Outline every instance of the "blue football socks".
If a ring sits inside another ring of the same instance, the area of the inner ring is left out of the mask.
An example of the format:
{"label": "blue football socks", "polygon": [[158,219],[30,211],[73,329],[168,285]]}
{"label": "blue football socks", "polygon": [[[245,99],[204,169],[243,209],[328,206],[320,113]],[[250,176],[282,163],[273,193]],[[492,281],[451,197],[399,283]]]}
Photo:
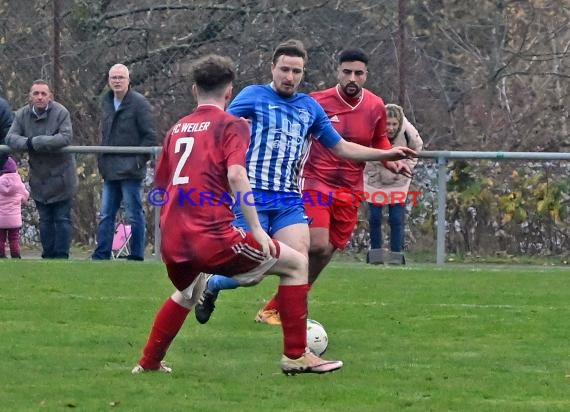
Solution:
{"label": "blue football socks", "polygon": [[216,294],[221,290],[238,288],[240,286],[239,282],[231,277],[227,277],[222,275],[213,275],[208,281],[207,285],[207,289],[212,292]]}

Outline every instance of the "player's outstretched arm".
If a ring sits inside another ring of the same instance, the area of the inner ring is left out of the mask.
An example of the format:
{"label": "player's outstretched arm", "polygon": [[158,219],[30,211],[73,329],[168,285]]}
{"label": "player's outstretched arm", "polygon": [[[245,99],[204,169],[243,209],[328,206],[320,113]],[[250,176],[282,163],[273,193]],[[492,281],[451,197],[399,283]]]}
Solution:
{"label": "player's outstretched arm", "polygon": [[371,161],[398,160],[408,158],[417,157],[417,153],[413,150],[407,147],[397,146],[387,150],[377,149],[364,146],[341,139],[332,149],[335,154],[340,157],[352,160],[363,161]]}
{"label": "player's outstretched arm", "polygon": [[253,202],[249,201],[252,197],[248,196],[248,202],[243,201],[247,195],[251,193],[252,191],[247,175],[246,169],[242,166],[238,165],[231,165],[228,169],[228,182],[235,198],[241,200],[240,205],[241,210],[248,224],[255,239],[262,247],[264,253],[268,256],[275,256],[276,250],[274,243],[269,236],[263,229],[261,225]]}

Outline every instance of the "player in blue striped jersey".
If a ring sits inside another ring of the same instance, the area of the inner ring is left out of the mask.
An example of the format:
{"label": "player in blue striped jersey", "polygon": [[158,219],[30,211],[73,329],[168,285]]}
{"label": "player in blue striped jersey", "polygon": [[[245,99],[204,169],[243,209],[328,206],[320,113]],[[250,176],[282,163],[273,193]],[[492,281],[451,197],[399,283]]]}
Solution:
{"label": "player in blue striped jersey", "polygon": [[[306,153],[311,138],[317,139],[339,157],[359,161],[390,161],[414,156],[416,152],[406,147],[395,147],[389,150],[374,149],[344,140],[336,131],[321,106],[310,96],[297,92],[305,69],[307,54],[303,44],[297,40],[288,40],[277,47],[273,54],[271,70],[273,81],[268,85],[255,85],[244,88],[227,108],[230,113],[248,119],[251,123],[251,139],[246,158],[246,167],[254,195],[255,203],[261,224],[270,236],[288,245],[308,257],[309,229],[298,185],[298,175],[303,157]],[[209,279],[207,287],[195,308],[196,319],[201,323],[206,323],[211,315],[219,290],[235,288],[242,285],[234,278],[215,275]],[[237,204],[234,210],[236,217],[235,225],[248,230],[247,224]],[[391,169],[404,174],[410,172],[404,162],[393,162]]]}
{"label": "player in blue striped jersey", "polygon": [[254,85],[246,87],[233,101],[228,108],[229,113],[251,120],[251,140],[247,155],[246,161],[250,182],[253,188],[263,190],[299,193],[297,171],[299,162],[307,148],[310,134],[318,138],[325,146],[333,148],[341,139],[336,132],[323,109],[312,97],[303,93],[296,93],[289,97],[282,96],[275,88],[275,83],[265,85]]}

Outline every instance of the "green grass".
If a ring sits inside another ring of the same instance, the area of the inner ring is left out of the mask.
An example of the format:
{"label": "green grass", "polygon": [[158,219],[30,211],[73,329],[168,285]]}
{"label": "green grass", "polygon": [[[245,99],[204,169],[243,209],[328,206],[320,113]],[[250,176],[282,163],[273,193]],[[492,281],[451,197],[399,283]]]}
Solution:
{"label": "green grass", "polygon": [[257,308],[274,292],[277,282],[273,277],[256,287],[223,293],[211,322],[206,325],[198,325],[191,314],[166,359],[174,369],[173,375],[148,374],[133,376],[129,373],[139,357],[155,313],[172,289],[161,263],[9,260],[0,262],[0,351],[3,355],[0,377],[0,406],[7,411],[66,410],[219,411],[570,411],[570,360],[568,347],[570,310],[570,272],[557,268],[457,265],[443,269],[428,265],[401,268],[371,267],[355,262],[335,262],[321,277],[310,295],[310,316],[324,324],[331,339],[327,356],[344,360],[346,366],[336,374],[287,377],[280,373],[279,361],[282,344],[280,328],[254,324],[252,320]]}

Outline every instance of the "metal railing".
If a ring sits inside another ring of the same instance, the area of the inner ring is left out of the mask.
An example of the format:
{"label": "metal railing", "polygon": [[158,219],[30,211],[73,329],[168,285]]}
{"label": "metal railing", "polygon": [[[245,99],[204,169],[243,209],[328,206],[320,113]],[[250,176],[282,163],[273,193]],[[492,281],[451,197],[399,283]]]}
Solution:
{"label": "metal railing", "polygon": [[489,152],[467,151],[422,151],[419,157],[436,159],[438,167],[438,200],[436,246],[436,264],[442,266],[445,262],[445,252],[446,224],[445,217],[446,213],[447,191],[447,159],[454,159],[501,160],[561,160],[570,161],[570,153],[542,152]]}
{"label": "metal railing", "polygon": [[[163,148],[161,146],[145,147],[117,146],[68,146],[58,150],[57,152],[69,153],[86,154],[110,153],[113,154],[150,154],[154,162]],[[154,238],[153,251],[156,259],[160,259],[160,245],[161,237],[159,227],[159,216],[160,218],[159,208],[155,207],[153,216],[154,222]],[[0,153],[5,152],[12,152],[13,150],[8,145],[0,145]]]}
{"label": "metal railing", "polygon": [[[453,151],[424,151],[419,154],[419,158],[434,159],[438,166],[437,226],[436,245],[436,265],[444,265],[445,259],[446,219],[445,221],[447,194],[447,160],[459,159],[496,160],[500,161],[507,160],[533,160],[546,161],[557,160],[570,161],[570,153],[544,152],[507,152]],[[158,147],[93,146],[70,146],[60,149],[61,152],[76,153],[114,153],[137,154],[150,154],[155,161],[162,148]],[[153,247],[155,254],[159,259],[160,253],[159,209],[155,207],[154,212],[155,231],[154,229],[155,241]],[[0,145],[0,152],[10,152],[12,151],[7,145]]]}

